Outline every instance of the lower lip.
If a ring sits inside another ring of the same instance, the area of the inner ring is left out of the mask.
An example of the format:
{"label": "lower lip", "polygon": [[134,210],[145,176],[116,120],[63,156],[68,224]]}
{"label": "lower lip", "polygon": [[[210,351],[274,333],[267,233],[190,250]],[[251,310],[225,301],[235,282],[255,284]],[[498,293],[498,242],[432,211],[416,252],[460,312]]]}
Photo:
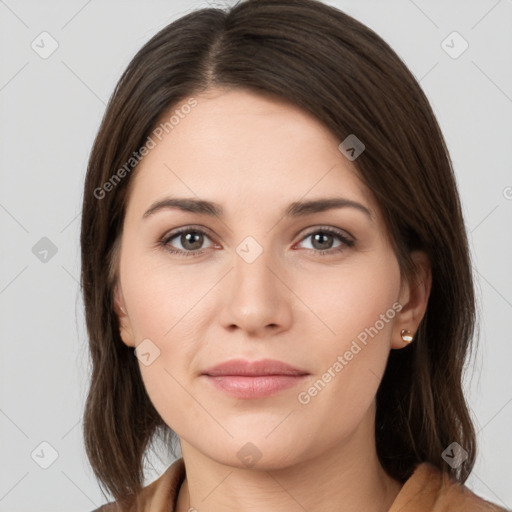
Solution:
{"label": "lower lip", "polygon": [[254,376],[232,376],[228,375],[222,376],[214,376],[204,375],[214,386],[230,395],[240,398],[261,398],[269,396],[281,391],[295,386],[304,380],[307,375],[276,375]]}

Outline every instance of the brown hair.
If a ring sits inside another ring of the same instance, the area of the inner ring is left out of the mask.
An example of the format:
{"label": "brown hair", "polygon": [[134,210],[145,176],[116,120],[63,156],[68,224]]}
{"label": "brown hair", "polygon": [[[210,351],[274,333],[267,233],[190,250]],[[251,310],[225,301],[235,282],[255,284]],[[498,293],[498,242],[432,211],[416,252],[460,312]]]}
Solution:
{"label": "brown hair", "polygon": [[[427,311],[411,345],[392,351],[377,395],[376,438],[378,457],[389,475],[404,483],[418,462],[429,462],[464,482],[472,470],[476,453],[475,433],[462,390],[463,367],[475,328],[475,301],[467,239],[450,156],[430,104],[413,75],[388,44],[369,28],[341,11],[314,0],[246,0],[227,10],[201,9],[184,16],[162,29],[137,53],[121,77],[111,98],[92,148],[85,181],[81,230],[82,286],[92,362],[92,377],[84,415],[84,432],[87,455],[98,480],[121,503],[128,503],[144,484],[143,459],[153,441],[162,438],[167,445],[178,440],[176,434],[163,422],[146,393],[133,351],[122,343],[113,304],[113,288],[117,278],[117,259],[131,171],[112,185],[115,171],[126,165],[135,151],[143,146],[161,115],[188,98],[213,86],[245,89],[289,101],[313,114],[341,140],[354,133],[367,147],[354,163],[361,178],[373,193],[385,220],[403,275],[412,276],[411,250],[423,249],[431,261],[432,285]],[[443,463],[442,451],[456,440],[468,453],[468,459],[455,470]]]}

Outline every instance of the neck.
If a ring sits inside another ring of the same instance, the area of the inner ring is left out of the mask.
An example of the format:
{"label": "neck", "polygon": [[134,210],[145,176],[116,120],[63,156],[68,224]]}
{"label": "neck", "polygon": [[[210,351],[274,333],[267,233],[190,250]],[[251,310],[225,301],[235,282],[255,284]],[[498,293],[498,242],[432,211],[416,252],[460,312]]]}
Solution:
{"label": "neck", "polygon": [[245,512],[256,510],[302,512],[354,512],[362,510],[370,512],[387,512],[401,489],[401,484],[386,474],[377,457],[374,433],[374,417],[368,416],[351,436],[317,456],[308,458],[303,457],[292,465],[271,470],[243,469],[222,464],[210,458],[182,440],[181,445],[187,474],[178,494],[176,512],[198,511],[203,512]]}

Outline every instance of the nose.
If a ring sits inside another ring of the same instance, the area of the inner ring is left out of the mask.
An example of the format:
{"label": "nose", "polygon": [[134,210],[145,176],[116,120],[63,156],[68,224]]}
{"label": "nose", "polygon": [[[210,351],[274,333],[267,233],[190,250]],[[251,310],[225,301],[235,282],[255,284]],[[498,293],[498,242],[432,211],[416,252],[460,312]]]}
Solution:
{"label": "nose", "polygon": [[285,284],[287,280],[284,270],[276,258],[272,258],[271,251],[264,250],[254,259],[243,257],[237,252],[233,252],[233,267],[224,281],[222,295],[224,299],[220,319],[224,327],[229,330],[240,329],[250,336],[263,337],[276,334],[289,328],[292,321],[292,302],[294,295]]}

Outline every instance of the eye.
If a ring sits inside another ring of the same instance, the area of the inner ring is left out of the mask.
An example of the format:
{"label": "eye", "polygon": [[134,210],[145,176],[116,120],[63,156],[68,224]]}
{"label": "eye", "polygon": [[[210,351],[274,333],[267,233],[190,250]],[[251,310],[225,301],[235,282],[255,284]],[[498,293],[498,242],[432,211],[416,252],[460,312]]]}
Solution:
{"label": "eye", "polygon": [[[209,239],[209,238],[205,231],[197,228],[186,227],[168,235],[164,236],[160,243],[168,252],[185,256],[198,256],[204,253],[201,250],[205,238]],[[177,239],[175,243],[181,244],[181,248],[171,245],[171,240]]]}
{"label": "eye", "polygon": [[[327,227],[320,227],[308,234],[301,240],[304,241],[310,238],[312,239],[311,246],[313,251],[321,255],[337,253],[342,251],[349,247],[354,247],[354,241],[348,237],[345,233],[333,228]],[[339,245],[333,247],[333,242],[336,238],[340,241]]]}

